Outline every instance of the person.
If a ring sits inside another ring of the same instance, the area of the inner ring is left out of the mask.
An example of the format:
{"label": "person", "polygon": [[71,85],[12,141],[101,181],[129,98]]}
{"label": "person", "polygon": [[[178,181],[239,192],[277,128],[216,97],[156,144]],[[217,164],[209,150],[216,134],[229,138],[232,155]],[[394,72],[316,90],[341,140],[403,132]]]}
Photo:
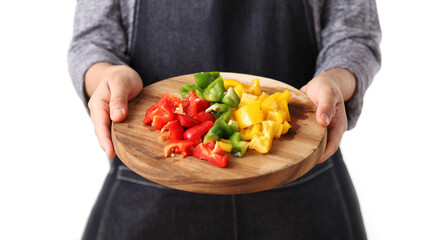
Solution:
{"label": "person", "polygon": [[[380,49],[381,30],[374,0],[283,0],[199,0],[195,1],[115,0],[78,0],[75,15],[74,32],[68,55],[69,71],[76,90],[89,111],[99,143],[111,161],[111,168],[85,229],[83,239],[342,239],[366,239],[366,233],[356,195],[338,146],[344,132],[354,127],[360,115],[364,94],[380,67],[381,58]],[[110,132],[111,121],[120,122],[126,118],[128,101],[137,96],[144,86],[169,77],[204,71],[238,72],[267,77],[283,81],[305,92],[317,106],[317,122],[328,128],[328,144],[319,164],[301,178],[284,186],[256,193],[236,195],[213,195],[192,193],[171,189],[142,178],[127,168],[115,155]]]}

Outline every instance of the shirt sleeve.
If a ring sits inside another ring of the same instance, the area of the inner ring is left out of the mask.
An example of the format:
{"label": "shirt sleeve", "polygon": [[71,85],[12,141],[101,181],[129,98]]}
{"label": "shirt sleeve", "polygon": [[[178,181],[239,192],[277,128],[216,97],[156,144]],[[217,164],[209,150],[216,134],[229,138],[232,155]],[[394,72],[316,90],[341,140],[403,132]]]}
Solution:
{"label": "shirt sleeve", "polygon": [[335,0],[333,1],[327,1],[323,7],[321,18],[321,48],[317,60],[317,66],[316,75],[333,68],[344,68],[353,73],[356,78],[356,89],[352,98],[345,104],[348,120],[348,129],[352,129],[356,124],[361,112],[363,103],[363,97],[373,78],[380,68],[381,60],[381,54],[379,46],[381,39],[381,31],[375,1],[373,0]]}
{"label": "shirt sleeve", "polygon": [[113,0],[78,0],[77,2],[75,14],[73,36],[68,53],[68,67],[71,78],[78,95],[86,106],[88,101],[88,97],[85,90],[84,79],[85,74],[89,67],[98,62],[109,62],[116,65],[128,64],[129,58],[127,54],[126,45],[128,40],[126,36],[126,31],[123,29],[119,1]]}

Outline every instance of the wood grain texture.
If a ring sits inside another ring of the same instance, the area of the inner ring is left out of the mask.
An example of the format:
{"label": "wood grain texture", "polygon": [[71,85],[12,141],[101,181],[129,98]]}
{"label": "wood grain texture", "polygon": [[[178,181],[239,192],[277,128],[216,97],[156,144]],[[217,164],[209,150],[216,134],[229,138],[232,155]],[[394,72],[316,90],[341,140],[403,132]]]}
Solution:
{"label": "wood grain texture", "polygon": [[140,175],[150,180],[172,188],[193,192],[215,194],[238,194],[255,192],[265,190],[291,182],[308,172],[316,163],[321,156],[326,146],[327,130],[315,121],[315,106],[305,94],[286,84],[272,79],[237,73],[220,73],[224,79],[234,79],[249,85],[254,78],[260,79],[261,89],[269,94],[287,89],[291,92],[292,97],[289,106],[291,118],[291,130],[279,139],[274,139],[271,151],[267,154],[261,154],[249,149],[243,159],[229,156],[230,160],[226,168],[219,168],[211,165],[207,162],[190,156],[183,159],[178,155],[167,158],[163,156],[163,149],[165,142],[160,141],[159,137],[164,134],[142,123],[147,109],[158,101],[163,93],[171,93],[180,97],[178,89],[186,83],[194,83],[193,74],[180,76],[160,81],[144,88],[142,92],[129,103],[128,116],[124,122],[112,124],[112,138],[116,153],[125,165]]}

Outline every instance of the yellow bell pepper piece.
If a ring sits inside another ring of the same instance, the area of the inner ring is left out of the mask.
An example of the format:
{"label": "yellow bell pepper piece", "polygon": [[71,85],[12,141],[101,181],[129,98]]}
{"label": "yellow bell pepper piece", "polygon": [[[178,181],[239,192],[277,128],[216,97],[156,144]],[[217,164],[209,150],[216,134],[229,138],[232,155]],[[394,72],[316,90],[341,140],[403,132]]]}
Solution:
{"label": "yellow bell pepper piece", "polygon": [[246,90],[244,86],[245,85],[239,84],[234,87],[233,88],[237,94],[239,98],[241,98],[244,92],[245,94],[246,92]]}
{"label": "yellow bell pepper piece", "polygon": [[290,126],[289,122],[285,121],[282,125],[283,125],[282,132],[281,130],[281,135],[283,135],[287,133],[292,126]]}
{"label": "yellow bell pepper piece", "polygon": [[217,142],[220,146],[224,152],[231,152],[233,149],[233,147],[230,141],[230,140],[225,139],[221,139],[218,141]]}
{"label": "yellow bell pepper piece", "polygon": [[277,102],[278,109],[283,110],[285,113],[285,119],[286,121],[290,121],[291,119],[289,111],[288,104],[285,98],[279,98]]}
{"label": "yellow bell pepper piece", "polygon": [[234,88],[238,85],[243,85],[241,86],[246,87],[245,85],[236,80],[230,79],[224,79],[224,86],[227,91],[229,87],[233,87]]}
{"label": "yellow bell pepper piece", "polygon": [[281,94],[281,93],[278,92],[264,98],[261,103],[261,108],[263,112],[265,117],[267,117],[268,111],[276,111],[278,108],[277,100]]}
{"label": "yellow bell pepper piece", "polygon": [[239,127],[243,129],[244,128],[251,126],[255,124],[260,123],[263,121],[263,114],[258,103],[254,102],[256,103],[249,104],[244,106],[240,108],[234,112],[234,116],[237,122]]}
{"label": "yellow bell pepper piece", "polygon": [[274,122],[269,120],[270,121],[263,121],[262,124],[262,128],[263,128],[261,136],[255,135],[252,139],[249,144],[249,148],[255,150],[260,153],[268,153],[270,150],[272,145],[273,137],[273,126]]}
{"label": "yellow bell pepper piece", "polygon": [[251,104],[256,102],[256,101],[258,97],[254,95],[246,93],[244,93],[243,92],[242,97],[238,106],[239,108],[245,105]]}
{"label": "yellow bell pepper piece", "polygon": [[261,132],[260,130],[261,126],[260,124],[256,124],[252,126],[244,129],[241,129],[240,132],[242,136],[243,140],[251,140],[253,137],[254,136]]}
{"label": "yellow bell pepper piece", "polygon": [[278,111],[268,111],[268,113],[266,119],[267,120],[272,120],[281,124],[284,122],[286,115],[285,111],[280,109],[276,110]]}
{"label": "yellow bell pepper piece", "polygon": [[242,135],[243,140],[251,140],[252,136],[251,135],[251,131],[253,126],[251,127],[249,127],[244,129],[240,129],[241,137]]}
{"label": "yellow bell pepper piece", "polygon": [[284,128],[283,124],[279,123],[275,121],[274,121],[272,125],[273,133],[274,138],[280,138],[282,134],[283,126]]}
{"label": "yellow bell pepper piece", "polygon": [[259,96],[258,97],[256,101],[260,103],[259,104],[267,97],[270,95],[264,92],[261,92],[263,93]]}
{"label": "yellow bell pepper piece", "polygon": [[248,86],[247,88],[247,92],[250,94],[252,94],[256,96],[260,96],[261,95],[261,91],[259,79],[258,80],[257,78],[252,80],[252,85]]}
{"label": "yellow bell pepper piece", "polygon": [[291,94],[290,94],[289,90],[286,89],[279,97],[278,100],[284,98],[287,102],[288,103],[289,103],[291,98]]}
{"label": "yellow bell pepper piece", "polygon": [[249,143],[249,149],[253,149],[260,153],[268,153],[268,152],[271,148],[271,144],[269,144],[270,142],[268,138],[264,136],[257,136],[257,135],[253,137],[253,138]]}

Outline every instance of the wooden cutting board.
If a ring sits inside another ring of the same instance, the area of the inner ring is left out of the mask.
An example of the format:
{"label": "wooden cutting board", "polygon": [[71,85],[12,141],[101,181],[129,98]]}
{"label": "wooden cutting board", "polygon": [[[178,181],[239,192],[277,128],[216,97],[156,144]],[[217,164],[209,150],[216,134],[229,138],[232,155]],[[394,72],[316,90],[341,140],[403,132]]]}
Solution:
{"label": "wooden cutting board", "polygon": [[193,74],[180,76],[163,80],[146,87],[136,98],[129,102],[128,116],[124,122],[112,124],[112,139],[116,153],[125,165],[140,175],[154,182],[173,188],[193,192],[215,194],[238,194],[256,192],[276,187],[290,182],[305,174],[314,166],[325,150],[327,130],[316,122],[315,113],[316,107],[306,95],[298,90],[284,83],[270,79],[251,75],[232,73],[220,73],[224,79],[234,79],[246,84],[250,85],[254,78],[259,78],[262,90],[270,94],[288,89],[292,96],[289,105],[291,130],[279,139],[274,139],[271,151],[265,155],[249,149],[243,158],[236,158],[229,154],[229,164],[224,168],[219,168],[211,165],[207,162],[190,156],[183,159],[178,155],[168,158],[163,156],[163,149],[165,142],[160,141],[159,137],[165,134],[142,123],[147,109],[158,101],[163,93],[170,93],[180,97],[179,90],[185,83],[194,83]]}

